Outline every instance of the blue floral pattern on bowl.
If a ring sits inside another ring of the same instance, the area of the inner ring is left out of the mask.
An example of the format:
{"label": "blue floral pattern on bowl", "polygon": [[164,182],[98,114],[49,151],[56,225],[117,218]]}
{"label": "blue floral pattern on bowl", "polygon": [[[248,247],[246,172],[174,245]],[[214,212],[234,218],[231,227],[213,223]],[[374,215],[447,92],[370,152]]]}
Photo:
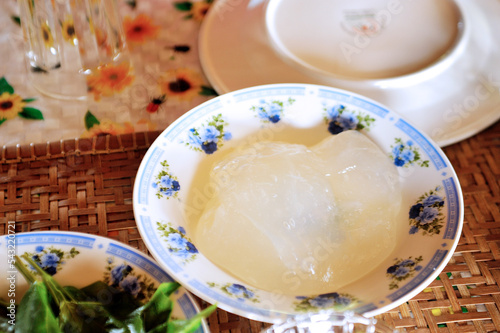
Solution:
{"label": "blue floral pattern on bowl", "polygon": [[326,106],[324,110],[326,114],[324,117],[325,123],[329,124],[328,125],[328,130],[331,134],[335,135],[347,130],[361,130],[363,129],[368,130],[371,125],[375,122],[375,119],[358,111],[350,110],[341,104],[336,104],[332,106]]}
{"label": "blue floral pattern on bowl", "polygon": [[178,229],[173,228],[170,223],[163,223],[157,222],[157,230],[161,232],[161,236],[166,242],[168,251],[173,255],[181,259],[184,264],[193,261],[198,253],[198,251],[196,247],[186,235],[186,230],[182,227],[178,227]]}
{"label": "blue floral pattern on bowl", "polygon": [[260,118],[261,122],[266,123],[275,123],[279,122],[282,118],[284,114],[284,108],[293,104],[296,101],[292,98],[288,98],[285,102],[279,100],[275,100],[267,101],[263,99],[259,101],[259,104],[250,108],[252,111],[257,113],[257,117]]}
{"label": "blue floral pattern on bowl", "polygon": [[439,234],[445,222],[445,217],[442,211],[445,204],[445,196],[441,195],[442,186],[437,186],[436,188],[420,196],[415,204],[410,207],[409,214],[409,222],[410,226],[409,234],[416,234],[421,230],[423,235],[432,235]]}
{"label": "blue floral pattern on bowl", "polygon": [[229,124],[223,119],[221,114],[218,114],[199,128],[191,128],[188,133],[186,142],[183,142],[190,148],[196,151],[203,152],[207,154],[212,154],[223,146],[224,141],[228,141],[232,138],[232,134],[223,128]]}
{"label": "blue floral pattern on bowl", "polygon": [[414,145],[413,141],[409,140],[405,142],[400,138],[395,138],[395,145],[391,146],[391,152],[390,157],[394,162],[397,167],[408,167],[415,164],[421,167],[429,167],[429,160],[422,160],[422,158],[419,149]]}
{"label": "blue floral pattern on bowl", "polygon": [[157,190],[156,195],[160,200],[164,195],[168,199],[172,197],[176,198],[180,189],[180,184],[177,177],[173,176],[169,171],[169,165],[166,160],[161,162],[162,168],[155,178],[154,182],[152,183],[152,187]]}
{"label": "blue floral pattern on bowl", "polygon": [[410,256],[410,257],[406,259],[396,258],[393,265],[389,267],[386,272],[387,277],[392,280],[391,281],[388,288],[392,290],[399,288],[399,283],[409,278],[414,276],[415,273],[423,268],[419,263],[423,260],[422,256],[414,258]]}
{"label": "blue floral pattern on bowl", "polygon": [[115,262],[115,258],[110,256],[107,260],[106,269],[103,279],[103,282],[117,289],[117,290],[127,292],[139,300],[144,300],[145,301],[149,300],[157,289],[153,281],[145,275],[140,274],[136,274],[133,267],[126,262],[125,261],[119,264]]}
{"label": "blue floral pattern on bowl", "polygon": [[[44,271],[53,276],[61,269],[67,259],[71,259],[78,255],[80,252],[73,247],[69,252],[65,252],[52,246],[47,248],[41,245],[40,245],[35,248],[35,253],[26,252]],[[37,274],[34,268],[31,269]]]}
{"label": "blue floral pattern on bowl", "polygon": [[314,296],[297,296],[296,298],[298,301],[294,303],[295,307],[295,311],[307,312],[312,311],[316,311],[324,309],[332,309],[338,311],[343,311],[348,309],[358,304],[360,301],[353,296],[345,293],[332,292],[332,293],[321,294]]}
{"label": "blue floral pattern on bowl", "polygon": [[259,301],[258,297],[256,296],[255,291],[240,284],[232,283],[227,283],[222,286],[212,282],[207,282],[208,286],[212,288],[218,288],[226,294],[239,300],[243,302],[247,300],[254,303],[258,303]]}

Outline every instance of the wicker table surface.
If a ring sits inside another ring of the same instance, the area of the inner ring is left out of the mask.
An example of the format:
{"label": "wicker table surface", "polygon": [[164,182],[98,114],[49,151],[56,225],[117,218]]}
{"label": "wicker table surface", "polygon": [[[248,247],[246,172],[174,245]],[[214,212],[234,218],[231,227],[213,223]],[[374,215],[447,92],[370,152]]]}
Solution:
{"label": "wicker table surface", "polygon": [[[38,144],[0,148],[0,234],[7,233],[7,221],[15,221],[17,232],[48,230],[66,230],[96,234],[109,237],[130,245],[144,252],[148,252],[136,227],[132,204],[132,193],[135,176],[143,156],[159,132],[149,132]],[[458,173],[464,195],[465,205],[465,221],[462,234],[456,252],[439,277],[425,290],[406,303],[379,316],[389,324],[402,330],[422,332],[483,332],[500,331],[500,123],[497,123],[474,137],[443,149]],[[268,324],[248,320],[219,309],[208,320],[211,332],[258,332]],[[201,307],[208,305],[198,298]]]}

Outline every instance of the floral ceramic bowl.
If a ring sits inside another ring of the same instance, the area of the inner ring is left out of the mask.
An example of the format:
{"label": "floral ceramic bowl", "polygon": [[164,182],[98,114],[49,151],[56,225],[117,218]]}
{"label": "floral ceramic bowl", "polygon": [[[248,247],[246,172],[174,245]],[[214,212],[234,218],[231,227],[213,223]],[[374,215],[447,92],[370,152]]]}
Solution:
{"label": "floral ceramic bowl", "polygon": [[[349,309],[368,316],[380,314],[406,301],[421,291],[437,277],[452,255],[457,244],[463,223],[463,198],[455,172],[443,152],[426,136],[400,116],[382,105],[356,94],[324,86],[300,84],[277,84],[249,88],[222,95],[195,108],[176,121],[159,136],[146,154],[137,174],[133,198],[136,221],[142,236],[152,254],[167,271],[187,289],[209,302],[216,302],[225,310],[253,319],[269,322],[278,322],[284,318],[313,311],[329,309],[340,311]],[[266,291],[244,283],[214,265],[197,247],[183,214],[189,190],[199,180],[197,171],[200,166],[251,137],[272,140],[312,145],[327,137],[348,130],[359,131],[376,143],[398,169],[403,189],[402,211],[399,215],[401,229],[395,240],[395,250],[375,270],[343,287],[325,294],[289,296]]]}
{"label": "floral ceramic bowl", "polygon": [[[121,291],[128,292],[134,297],[144,302],[152,296],[160,283],[175,281],[150,258],[137,250],[111,239],[93,235],[73,232],[51,231],[43,232],[33,232],[5,235],[0,238],[0,279],[0,298],[6,301],[15,298],[17,304],[28,289],[28,284],[20,274],[15,275],[15,289],[9,283],[16,270],[11,263],[11,256],[27,254],[45,271],[51,275],[62,285],[70,285],[78,288],[82,288],[97,281],[103,281]],[[199,310],[191,296],[181,286],[171,297],[175,301],[172,317],[180,319],[193,317]],[[198,332],[210,332],[204,321]]]}

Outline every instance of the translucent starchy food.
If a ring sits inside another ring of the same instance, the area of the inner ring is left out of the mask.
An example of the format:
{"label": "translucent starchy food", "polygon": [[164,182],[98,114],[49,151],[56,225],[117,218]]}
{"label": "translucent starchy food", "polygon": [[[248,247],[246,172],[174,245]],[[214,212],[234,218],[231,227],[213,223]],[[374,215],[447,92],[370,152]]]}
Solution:
{"label": "translucent starchy food", "polygon": [[367,137],[355,131],[349,131],[328,138],[313,147],[279,142],[259,142],[227,155],[213,165],[209,180],[216,189],[197,220],[192,222],[194,239],[198,249],[213,262],[242,281],[261,289],[287,294],[302,295],[331,292],[367,274],[384,260],[392,252],[396,230],[396,217],[400,209],[401,195],[398,172],[388,157]]}

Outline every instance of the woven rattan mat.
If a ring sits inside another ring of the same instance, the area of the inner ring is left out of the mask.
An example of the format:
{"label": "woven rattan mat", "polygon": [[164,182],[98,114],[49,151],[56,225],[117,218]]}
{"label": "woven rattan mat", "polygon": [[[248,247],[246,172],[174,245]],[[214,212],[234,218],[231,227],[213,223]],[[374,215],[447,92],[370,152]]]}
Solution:
{"label": "woven rattan mat", "polygon": [[[0,234],[7,233],[7,221],[15,220],[17,232],[41,230],[67,230],[97,234],[115,239],[147,253],[147,248],[141,239],[134,220],[132,202],[132,192],[135,176],[142,158],[159,133],[151,132],[113,137],[109,136],[52,143],[4,148],[0,150]],[[483,332],[500,331],[500,122],[480,134],[445,149],[460,178],[465,200],[465,222],[462,235],[455,255],[436,281],[410,301],[378,317],[397,328],[421,332]],[[219,310],[207,320],[212,332],[260,332],[266,325]],[[207,305],[198,299],[201,306]]]}

